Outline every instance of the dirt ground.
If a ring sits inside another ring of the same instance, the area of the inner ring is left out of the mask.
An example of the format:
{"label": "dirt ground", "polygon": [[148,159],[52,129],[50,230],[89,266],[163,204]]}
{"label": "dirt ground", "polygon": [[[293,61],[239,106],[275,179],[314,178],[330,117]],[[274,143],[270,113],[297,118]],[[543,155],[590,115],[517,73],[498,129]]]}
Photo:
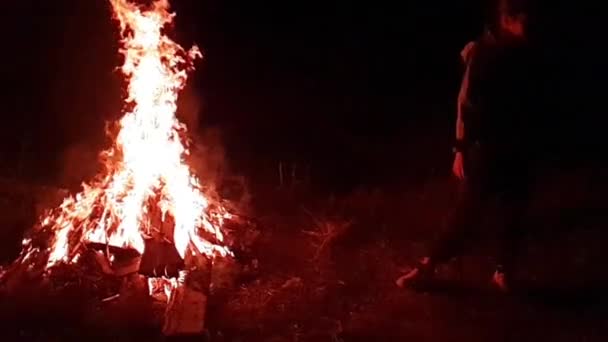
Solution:
{"label": "dirt ground", "polygon": [[[453,187],[450,180],[432,179],[423,184],[359,190],[344,196],[319,195],[302,188],[253,187],[247,225],[234,232],[236,259],[217,263],[207,313],[207,333],[195,340],[220,341],[536,341],[606,341],[608,337],[608,317],[605,268],[608,214],[596,181],[604,176],[600,172],[579,171],[566,175],[547,175],[534,196],[525,248],[521,256],[512,295],[501,295],[490,287],[495,242],[492,238],[492,223],[498,216],[491,214],[483,238],[467,255],[442,268],[438,287],[424,293],[400,289],[393,284],[397,276],[415,262],[440,227],[453,200]],[[161,335],[162,305],[154,302],[143,291],[129,288],[141,286],[133,280],[91,278],[72,270],[65,270],[64,284],[41,284],[33,281],[22,284],[17,292],[0,298],[1,340],[53,341],[78,340],[166,340]],[[7,233],[3,237],[4,245],[11,245]],[[122,294],[116,299],[102,301],[117,293]]]}

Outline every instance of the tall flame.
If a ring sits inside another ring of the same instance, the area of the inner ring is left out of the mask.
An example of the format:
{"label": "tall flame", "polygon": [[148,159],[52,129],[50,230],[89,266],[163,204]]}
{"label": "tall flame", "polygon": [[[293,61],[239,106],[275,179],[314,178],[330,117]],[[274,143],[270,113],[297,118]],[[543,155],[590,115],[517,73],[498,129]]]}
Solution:
{"label": "tall flame", "polygon": [[178,92],[184,87],[188,74],[193,68],[193,62],[202,56],[196,45],[187,51],[164,34],[163,29],[173,22],[174,14],[169,11],[169,0],[158,0],[145,8],[124,0],[109,0],[120,26],[122,48],[121,53],[124,57],[122,71],[128,82],[127,110],[119,123],[114,145],[102,153],[105,171],[84,187],[83,191],[75,196],[66,198],[59,208],[48,213],[42,220],[41,225],[52,229],[54,236],[47,265],[51,266],[59,262],[69,262],[75,255],[78,243],[87,241],[132,248],[144,253],[144,235],[159,229],[156,217],[162,217],[163,226],[172,225],[172,239],[179,254],[184,257],[189,246],[207,255],[225,255],[231,252],[222,245],[223,238],[221,230],[223,220],[230,215],[205,195],[199,182],[184,160],[189,152],[185,137],[186,127],[176,119]]}

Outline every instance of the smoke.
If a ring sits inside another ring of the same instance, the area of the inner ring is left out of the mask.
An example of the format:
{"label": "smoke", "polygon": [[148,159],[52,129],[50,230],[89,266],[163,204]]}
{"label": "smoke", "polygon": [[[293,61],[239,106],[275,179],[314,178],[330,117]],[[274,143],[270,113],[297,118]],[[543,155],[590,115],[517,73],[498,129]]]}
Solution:
{"label": "smoke", "polygon": [[249,205],[250,197],[245,179],[242,175],[238,175],[231,169],[224,145],[222,131],[217,127],[203,125],[201,121],[201,114],[205,112],[203,99],[190,88],[186,88],[180,95],[178,106],[178,116],[180,121],[187,125],[191,140],[190,153],[187,162],[199,179],[201,184],[210,195],[217,195],[222,199],[230,200],[242,211],[246,211]]}
{"label": "smoke", "polygon": [[91,179],[100,171],[99,150],[90,145],[85,142],[75,144],[71,145],[66,148],[63,154],[61,168],[59,176],[59,185],[65,188],[72,190],[78,189],[83,182]]}
{"label": "smoke", "polygon": [[190,150],[191,154],[188,158],[188,164],[200,178],[203,185],[220,184],[224,170],[227,166],[224,150],[219,129],[211,127],[203,129],[201,127],[200,115],[203,109],[203,103],[201,98],[189,87],[187,87],[180,95],[178,103],[178,119],[187,126],[188,131],[191,142]]}
{"label": "smoke", "polygon": [[202,181],[203,185],[212,184],[220,188],[225,177],[229,176],[229,166],[226,160],[225,150],[222,144],[221,133],[219,129],[215,128],[208,128],[199,132],[193,139],[193,146],[191,146],[191,154],[189,160],[189,164]]}
{"label": "smoke", "polygon": [[199,95],[189,86],[186,86],[184,90],[180,93],[177,105],[178,105],[177,116],[180,121],[186,125],[191,135],[196,135],[201,122],[200,121],[200,115],[203,110],[203,101]]}

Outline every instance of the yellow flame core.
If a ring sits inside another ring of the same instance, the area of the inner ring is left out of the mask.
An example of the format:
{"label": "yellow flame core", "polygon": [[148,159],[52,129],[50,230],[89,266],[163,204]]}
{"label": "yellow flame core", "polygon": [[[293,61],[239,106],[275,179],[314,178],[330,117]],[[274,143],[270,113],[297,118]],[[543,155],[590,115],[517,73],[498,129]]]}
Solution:
{"label": "yellow flame core", "polygon": [[[153,216],[160,211],[163,222],[170,218],[173,225],[173,241],[177,250],[183,258],[189,245],[207,255],[225,255],[231,252],[221,244],[223,240],[221,229],[223,219],[229,215],[220,205],[210,209],[209,199],[204,195],[198,180],[183,160],[189,152],[184,140],[186,127],[176,119],[178,93],[185,85],[188,71],[192,70],[194,60],[202,56],[196,45],[187,51],[164,34],[163,29],[173,21],[174,14],[170,13],[168,0],[158,0],[145,9],[125,0],[109,0],[120,26],[123,61],[122,71],[128,81],[128,110],[120,121],[114,146],[102,153],[106,171],[89,184],[77,196],[66,198],[61,206],[42,219],[42,225],[53,228],[55,235],[47,266],[51,266],[59,262],[69,262],[72,258],[73,240],[105,243],[120,247],[130,247],[144,253],[144,233],[153,228]],[[213,239],[202,238],[202,231]]]}

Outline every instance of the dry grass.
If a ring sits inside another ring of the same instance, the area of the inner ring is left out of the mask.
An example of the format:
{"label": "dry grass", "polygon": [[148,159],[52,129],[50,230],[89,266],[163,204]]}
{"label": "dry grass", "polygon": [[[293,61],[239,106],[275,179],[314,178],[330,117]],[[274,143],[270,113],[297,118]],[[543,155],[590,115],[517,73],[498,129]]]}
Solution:
{"label": "dry grass", "polygon": [[309,210],[302,208],[303,211],[310,217],[314,224],[314,230],[305,230],[303,233],[313,237],[315,241],[314,244],[316,250],[314,254],[313,261],[317,261],[323,252],[334,242],[348,233],[348,231],[352,226],[354,222],[352,219],[348,220],[337,218],[336,219],[320,218],[312,214]]}
{"label": "dry grass", "polygon": [[[398,194],[387,194],[373,190],[357,192],[350,197],[329,199],[307,195],[306,200],[291,196],[288,201],[273,192],[263,204],[270,209],[244,228],[232,227],[237,249],[237,262],[233,265],[215,265],[217,289],[210,297],[208,316],[208,339],[215,341],[332,341],[369,340],[485,341],[491,338],[526,341],[533,339],[605,341],[608,331],[604,326],[605,312],[594,307],[580,311],[562,306],[557,308],[523,297],[498,297],[479,291],[420,294],[397,289],[393,282],[401,267],[411,262],[437,227],[450,203],[448,181],[431,182]],[[73,330],[68,336],[43,324],[44,313],[32,320],[31,307],[4,306],[3,317],[26,316],[30,321],[15,324],[16,328],[56,338],[93,335],[110,336],[115,340],[128,339],[133,324],[139,332],[147,330],[151,341],[158,338],[159,329],[154,328],[154,317],[143,315],[144,303],[133,297],[124,296],[105,302],[101,301],[117,293],[121,284],[103,289],[99,280],[82,282],[91,285],[85,297],[89,310],[71,310],[65,305],[50,305],[55,311],[65,313],[53,324]],[[538,271],[534,276],[562,284],[559,277],[564,277],[564,260],[570,260],[567,277],[586,279],[582,273],[601,268],[601,239],[606,235],[596,232],[565,231],[559,235],[541,236],[530,241],[532,260],[524,260],[525,268],[560,271],[555,273]],[[477,287],[483,288],[488,275],[484,273],[487,260],[474,256],[467,258],[467,277],[478,282]],[[68,300],[46,299],[50,303],[70,303],[84,300],[72,294]],[[573,255],[572,240],[580,247],[590,247],[584,255]],[[30,299],[44,301],[41,293]],[[541,238],[549,238],[551,243],[541,242]]]}

